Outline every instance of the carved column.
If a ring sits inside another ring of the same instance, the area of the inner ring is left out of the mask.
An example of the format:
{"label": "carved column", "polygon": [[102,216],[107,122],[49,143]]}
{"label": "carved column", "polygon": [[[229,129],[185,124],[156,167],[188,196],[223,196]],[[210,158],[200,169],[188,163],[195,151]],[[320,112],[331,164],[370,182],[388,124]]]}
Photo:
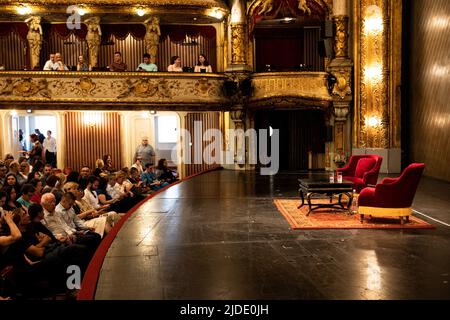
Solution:
{"label": "carved column", "polygon": [[333,20],[335,33],[334,44],[334,58],[328,66],[328,70],[333,77],[335,81],[332,88],[333,108],[332,109],[334,129],[334,137],[332,145],[328,146],[329,153],[327,157],[331,158],[329,170],[344,165],[351,153],[351,123],[349,118],[350,108],[353,98],[352,85],[351,81],[352,77],[353,63],[349,57],[348,48],[348,27],[349,23],[347,0],[333,0]]}
{"label": "carved column", "polygon": [[157,51],[158,53],[159,39],[161,34],[160,29],[160,21],[158,17],[151,17],[145,21],[146,29],[146,33],[144,38],[144,42],[146,53],[150,54],[150,59],[151,63],[156,63]]}
{"label": "carved column", "polygon": [[248,33],[245,10],[245,4],[243,0],[234,0],[232,4],[229,27],[230,42],[231,56],[231,62],[227,70],[230,71],[242,71],[249,70],[247,58],[248,56],[248,44],[249,40]]}

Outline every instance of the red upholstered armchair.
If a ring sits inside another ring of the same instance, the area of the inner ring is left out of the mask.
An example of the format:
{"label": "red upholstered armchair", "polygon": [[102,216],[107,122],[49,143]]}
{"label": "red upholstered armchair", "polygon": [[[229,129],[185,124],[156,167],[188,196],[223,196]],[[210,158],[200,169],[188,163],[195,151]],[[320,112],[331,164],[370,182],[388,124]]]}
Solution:
{"label": "red upholstered armchair", "polygon": [[383,159],[381,156],[373,155],[354,155],[350,157],[349,163],[345,167],[337,169],[337,172],[342,172],[343,178],[353,182],[355,191],[358,193],[364,188],[368,185],[376,185],[381,165]]}
{"label": "red upholstered armchair", "polygon": [[380,184],[377,184],[375,188],[365,188],[360,194],[358,199],[361,221],[362,223],[365,215],[384,217],[400,217],[401,223],[404,224],[404,216],[407,222],[412,212],[412,203],[425,166],[425,164],[419,163],[413,163],[404,170],[400,177],[396,178],[384,178]]}

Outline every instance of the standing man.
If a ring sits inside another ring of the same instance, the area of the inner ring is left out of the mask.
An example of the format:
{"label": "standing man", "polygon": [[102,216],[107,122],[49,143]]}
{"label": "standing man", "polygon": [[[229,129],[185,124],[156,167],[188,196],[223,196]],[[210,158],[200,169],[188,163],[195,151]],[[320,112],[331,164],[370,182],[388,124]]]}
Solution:
{"label": "standing man", "polygon": [[45,159],[47,164],[51,164],[52,168],[56,168],[56,139],[50,135],[53,133],[49,129],[47,132],[47,139],[46,137],[43,143],[43,146],[45,150]]}
{"label": "standing man", "polygon": [[41,133],[39,129],[35,129],[35,132],[38,137],[39,142],[40,142],[42,145],[45,139],[45,136]]}
{"label": "standing man", "polygon": [[148,142],[148,137],[144,136],[142,139],[142,143],[136,148],[135,154],[133,160],[135,163],[137,158],[141,158],[142,160],[142,165],[145,167],[146,164],[154,164],[155,162],[155,152],[153,148]]}

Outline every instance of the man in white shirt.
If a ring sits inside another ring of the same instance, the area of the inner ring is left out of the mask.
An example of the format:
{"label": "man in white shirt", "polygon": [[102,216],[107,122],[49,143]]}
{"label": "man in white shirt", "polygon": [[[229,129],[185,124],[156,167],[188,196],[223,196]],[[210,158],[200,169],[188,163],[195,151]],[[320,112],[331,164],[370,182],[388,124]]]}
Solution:
{"label": "man in white shirt", "polygon": [[55,65],[57,65],[57,67],[56,71],[69,71],[68,67],[64,64],[61,53],[55,53]]}
{"label": "man in white shirt", "polygon": [[50,54],[50,58],[45,64],[43,70],[46,71],[55,71],[57,70],[59,65],[58,66],[55,62],[55,54],[51,53],[53,54]]}
{"label": "man in white shirt", "polygon": [[59,241],[66,242],[70,244],[76,242],[76,237],[74,234],[74,230],[67,225],[64,220],[61,219],[60,215],[57,214],[55,210],[56,206],[56,200],[55,196],[51,193],[47,193],[41,196],[41,204],[44,210],[44,219],[40,221],[48,228]]}
{"label": "man in white shirt", "polygon": [[60,203],[56,206],[55,211],[57,216],[69,227],[72,232],[76,237],[76,243],[79,244],[84,245],[90,249],[92,254],[93,254],[101,241],[101,236],[85,225],[83,221],[76,215],[73,208],[76,198],[73,193],[67,192],[62,197]]}
{"label": "man in white shirt", "polygon": [[47,136],[43,142],[43,146],[45,150],[45,155],[46,163],[52,165],[52,167],[56,168],[56,139],[50,135],[53,133],[49,130],[47,132]]}

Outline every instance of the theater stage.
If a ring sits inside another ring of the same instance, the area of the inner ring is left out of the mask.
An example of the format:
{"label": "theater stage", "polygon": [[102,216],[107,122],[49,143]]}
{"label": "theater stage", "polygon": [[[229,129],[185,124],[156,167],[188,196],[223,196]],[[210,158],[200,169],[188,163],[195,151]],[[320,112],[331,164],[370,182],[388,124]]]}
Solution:
{"label": "theater stage", "polygon": [[[432,299],[450,299],[450,227],[420,216],[437,227],[431,230],[292,230],[273,204],[273,197],[297,197],[297,174],[282,174],[272,177],[221,170],[198,176],[174,186],[144,203],[125,223],[112,243],[103,263],[94,299]],[[450,225],[450,184],[423,177],[414,204],[414,209]]]}

